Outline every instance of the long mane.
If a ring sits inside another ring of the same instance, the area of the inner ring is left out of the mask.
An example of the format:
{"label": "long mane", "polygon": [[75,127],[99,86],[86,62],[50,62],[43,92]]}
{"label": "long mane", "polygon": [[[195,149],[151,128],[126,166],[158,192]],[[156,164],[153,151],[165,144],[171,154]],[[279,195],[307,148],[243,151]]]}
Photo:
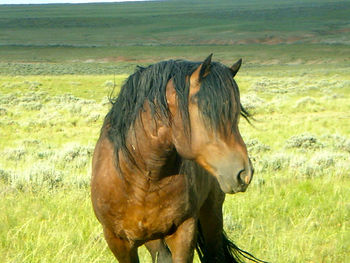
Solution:
{"label": "long mane", "polygon": [[[126,140],[130,127],[131,129],[147,101],[151,111],[152,117],[158,118],[166,124],[169,125],[170,114],[166,97],[166,85],[172,78],[177,97],[178,105],[182,117],[185,130],[190,130],[188,107],[189,81],[189,77],[201,63],[179,60],[171,60],[161,62],[145,67],[137,67],[135,73],[129,76],[123,85],[118,96],[112,99],[112,107],[105,119],[103,127],[109,126],[107,133],[109,138],[114,145],[116,156],[120,150],[130,159],[133,159],[126,145]],[[240,114],[247,119],[249,115],[240,104],[239,92],[238,87],[231,74],[229,68],[217,62],[212,62],[209,75],[203,79],[200,90],[196,95],[196,101],[204,120],[209,125],[207,126],[215,131],[222,130],[223,126],[226,132],[232,132]]]}

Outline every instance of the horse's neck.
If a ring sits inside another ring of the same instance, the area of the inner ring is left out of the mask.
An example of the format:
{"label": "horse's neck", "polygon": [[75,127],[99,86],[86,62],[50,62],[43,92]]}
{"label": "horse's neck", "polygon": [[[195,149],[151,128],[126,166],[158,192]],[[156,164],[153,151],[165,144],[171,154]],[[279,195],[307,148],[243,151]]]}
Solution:
{"label": "horse's neck", "polygon": [[172,143],[171,136],[171,128],[160,121],[152,120],[140,121],[135,122],[134,127],[130,130],[127,142],[127,146],[131,153],[135,161],[134,168],[138,170],[139,173],[148,178],[156,181],[169,176],[178,172],[179,162],[179,157]]}

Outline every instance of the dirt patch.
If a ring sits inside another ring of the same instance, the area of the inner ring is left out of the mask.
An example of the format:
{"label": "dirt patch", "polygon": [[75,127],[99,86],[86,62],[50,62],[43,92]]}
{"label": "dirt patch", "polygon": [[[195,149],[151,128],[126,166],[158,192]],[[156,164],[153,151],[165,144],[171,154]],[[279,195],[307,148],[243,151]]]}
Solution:
{"label": "dirt patch", "polygon": [[281,61],[277,59],[271,59],[273,60],[268,60],[261,62],[260,63],[260,64],[265,65],[277,65],[281,63]]}
{"label": "dirt patch", "polygon": [[288,65],[299,65],[303,63],[303,60],[301,59],[297,59],[297,60],[286,63]]}
{"label": "dirt patch", "polygon": [[344,33],[348,33],[350,32],[350,28],[348,27],[344,28],[342,28],[334,30],[323,31],[322,33],[325,34],[333,35],[335,34]]}
{"label": "dirt patch", "polygon": [[95,59],[91,59],[81,60],[77,59],[69,61],[74,63],[78,62],[87,63],[109,63],[124,62],[128,62],[147,63],[151,63],[156,61],[158,60],[150,59],[142,59],[130,58],[122,56],[117,56],[119,57],[107,57]]}
{"label": "dirt patch", "polygon": [[344,28],[340,29],[334,31],[337,33],[346,33],[350,32],[350,28]]}
{"label": "dirt patch", "polygon": [[302,36],[280,37],[273,36],[269,36],[261,38],[251,39],[245,39],[237,41],[236,44],[266,44],[270,45],[283,44],[292,44],[300,41],[304,41],[309,39],[309,36],[304,35]]}
{"label": "dirt patch", "polygon": [[311,65],[318,65],[326,63],[324,61],[324,60],[319,59],[317,60],[310,60],[306,62],[306,64]]}

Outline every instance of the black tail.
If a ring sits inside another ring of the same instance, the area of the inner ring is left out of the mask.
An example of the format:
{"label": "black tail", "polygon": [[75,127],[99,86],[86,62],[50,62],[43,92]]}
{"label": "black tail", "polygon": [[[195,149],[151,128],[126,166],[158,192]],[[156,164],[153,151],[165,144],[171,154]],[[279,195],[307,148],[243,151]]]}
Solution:
{"label": "black tail", "polygon": [[197,253],[201,262],[204,263],[210,263],[214,262],[221,263],[245,263],[244,259],[247,259],[253,262],[260,263],[269,263],[259,259],[255,257],[250,253],[243,250],[238,247],[227,238],[225,232],[222,233],[223,247],[224,255],[215,255],[216,257],[214,260],[209,258],[202,231],[201,227],[198,221],[198,232],[196,248]]}

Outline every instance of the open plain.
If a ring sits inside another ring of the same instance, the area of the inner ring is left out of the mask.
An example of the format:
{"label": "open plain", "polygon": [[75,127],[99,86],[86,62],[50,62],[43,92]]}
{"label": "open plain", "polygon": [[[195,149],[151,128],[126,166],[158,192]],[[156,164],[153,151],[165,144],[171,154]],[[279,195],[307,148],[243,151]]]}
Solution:
{"label": "open plain", "polygon": [[[255,169],[253,182],[246,192],[227,197],[224,208],[225,229],[229,236],[238,246],[260,258],[272,262],[326,262],[339,263],[350,262],[350,22],[350,3],[346,1],[229,1],[221,0],[216,2],[192,0],[107,4],[13,6],[0,4],[0,262],[110,262],[114,260],[103,238],[102,229],[92,212],[89,188],[91,157],[103,119],[110,106],[108,99],[109,94],[117,96],[120,86],[137,65],[145,65],[167,59],[203,60],[209,53],[214,53],[213,60],[230,65],[242,56],[244,64],[235,78],[240,88],[242,103],[254,116],[253,126],[242,119],[240,123],[241,133],[248,147]],[[140,252],[142,263],[151,261],[143,247]]]}

